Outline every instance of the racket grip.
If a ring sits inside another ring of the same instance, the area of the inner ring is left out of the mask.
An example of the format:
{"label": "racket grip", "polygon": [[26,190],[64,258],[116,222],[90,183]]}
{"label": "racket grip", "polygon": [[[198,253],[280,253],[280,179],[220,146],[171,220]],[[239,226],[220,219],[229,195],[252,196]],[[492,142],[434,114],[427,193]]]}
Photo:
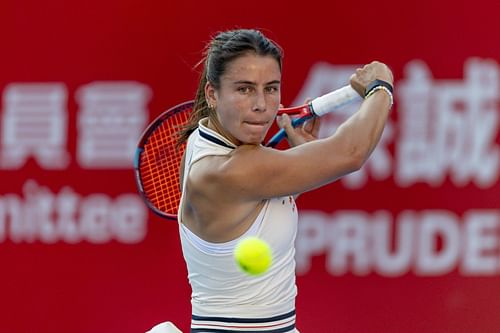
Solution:
{"label": "racket grip", "polygon": [[357,100],[361,101],[362,97],[349,85],[348,85],[341,88],[312,100],[311,103],[314,114],[318,116],[322,116],[326,114],[353,102]]}
{"label": "racket grip", "polygon": [[[280,129],[269,141],[266,146],[270,147],[274,147],[280,142],[287,136],[286,132],[284,129]],[[293,127],[295,127],[303,123],[307,120],[313,117],[311,116],[307,116],[309,117],[305,117],[293,119],[291,123]]]}

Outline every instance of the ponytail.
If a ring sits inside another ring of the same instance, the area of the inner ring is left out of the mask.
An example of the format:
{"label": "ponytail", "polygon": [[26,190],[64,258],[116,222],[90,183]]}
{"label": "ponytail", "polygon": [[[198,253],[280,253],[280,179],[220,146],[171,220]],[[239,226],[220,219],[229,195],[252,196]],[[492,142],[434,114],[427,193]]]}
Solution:
{"label": "ponytail", "polygon": [[177,143],[177,147],[179,147],[186,142],[190,134],[195,131],[198,126],[199,121],[204,118],[209,116],[210,110],[207,103],[205,93],[205,88],[207,81],[207,67],[205,63],[204,69],[200,77],[199,84],[196,93],[193,108],[189,119],[187,124],[183,126],[179,132],[179,137]]}

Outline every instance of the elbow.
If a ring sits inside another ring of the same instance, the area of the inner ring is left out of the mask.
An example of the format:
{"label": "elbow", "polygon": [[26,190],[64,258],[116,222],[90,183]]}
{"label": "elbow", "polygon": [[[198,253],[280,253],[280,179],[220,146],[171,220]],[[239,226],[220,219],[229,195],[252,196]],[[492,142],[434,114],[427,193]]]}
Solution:
{"label": "elbow", "polygon": [[351,131],[346,131],[342,125],[336,133],[335,140],[336,141],[339,155],[336,155],[343,161],[344,169],[344,173],[346,174],[360,170],[368,159],[372,150],[371,147],[371,142],[364,136],[353,135]]}
{"label": "elbow", "polygon": [[369,151],[363,147],[357,146],[352,146],[354,147],[350,147],[349,151],[348,151],[346,160],[347,162],[347,169],[348,173],[354,172],[359,170],[362,168],[369,156]]}
{"label": "elbow", "polygon": [[347,169],[348,173],[356,172],[362,168],[366,160],[367,159],[365,159],[358,157],[354,157],[349,160]]}

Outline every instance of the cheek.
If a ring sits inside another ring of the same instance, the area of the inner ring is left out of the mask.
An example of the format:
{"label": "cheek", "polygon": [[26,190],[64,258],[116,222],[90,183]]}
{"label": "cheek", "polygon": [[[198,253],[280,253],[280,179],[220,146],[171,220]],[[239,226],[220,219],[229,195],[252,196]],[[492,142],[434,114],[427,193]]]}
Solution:
{"label": "cheek", "polygon": [[227,106],[219,109],[217,113],[220,123],[227,129],[232,129],[235,125],[235,124],[239,122],[239,115],[236,109],[234,104],[229,107]]}
{"label": "cheek", "polygon": [[276,110],[279,108],[280,102],[281,100],[280,95],[270,95],[267,100],[267,104],[272,110]]}
{"label": "cheek", "polygon": [[248,108],[247,104],[244,101],[235,99],[234,100],[227,104],[224,109],[224,116],[226,120],[232,121],[236,121],[240,120],[240,119],[244,113]]}

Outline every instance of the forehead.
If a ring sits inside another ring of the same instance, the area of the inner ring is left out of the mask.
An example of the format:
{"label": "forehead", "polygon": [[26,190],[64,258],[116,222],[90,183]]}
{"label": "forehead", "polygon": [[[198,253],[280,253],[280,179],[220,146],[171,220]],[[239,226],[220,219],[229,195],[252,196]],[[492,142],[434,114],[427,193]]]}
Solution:
{"label": "forehead", "polygon": [[269,81],[275,80],[279,80],[281,76],[281,70],[278,61],[273,57],[269,55],[263,56],[252,53],[248,53],[238,57],[228,63],[224,74],[221,78],[232,80],[246,80],[269,79]]}

